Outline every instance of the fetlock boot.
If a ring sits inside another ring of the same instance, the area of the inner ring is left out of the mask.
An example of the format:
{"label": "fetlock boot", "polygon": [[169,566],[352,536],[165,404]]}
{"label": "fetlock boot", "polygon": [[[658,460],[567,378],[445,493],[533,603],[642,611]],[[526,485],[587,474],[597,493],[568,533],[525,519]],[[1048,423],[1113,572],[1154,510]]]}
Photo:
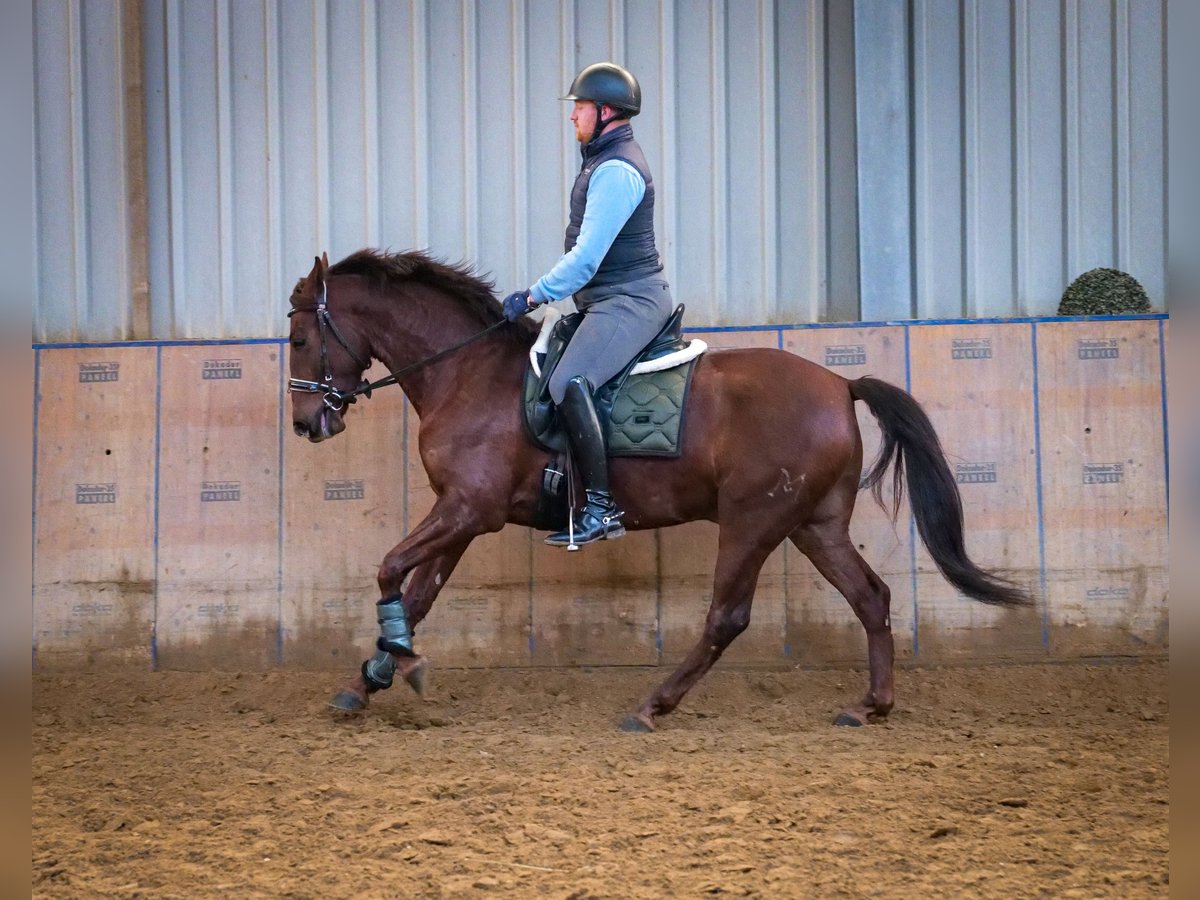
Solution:
{"label": "fetlock boot", "polygon": [[[577,376],[568,382],[563,401],[558,407],[586,493],[586,505],[576,518],[573,534],[575,545],[582,545],[605,539],[613,539],[624,535],[625,530],[621,522],[622,512],[617,508],[609,488],[606,443],[593,402],[591,386],[585,377]],[[572,536],[569,529],[550,535],[544,543],[554,546],[569,546]]]}

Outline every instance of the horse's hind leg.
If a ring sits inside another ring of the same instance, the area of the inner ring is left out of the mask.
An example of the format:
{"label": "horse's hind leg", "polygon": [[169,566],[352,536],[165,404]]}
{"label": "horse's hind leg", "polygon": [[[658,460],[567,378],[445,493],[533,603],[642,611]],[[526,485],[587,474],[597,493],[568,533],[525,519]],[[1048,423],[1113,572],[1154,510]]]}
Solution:
{"label": "horse's hind leg", "polygon": [[679,666],[635,712],[627,716],[620,726],[623,731],[654,731],[654,717],[673,711],[685,695],[714,664],[726,648],[749,625],[753,596],[761,568],[774,545],[764,546],[746,538],[730,538],[739,530],[731,526],[722,525],[712,600],[701,639]]}
{"label": "horse's hind leg", "polygon": [[869,689],[861,703],[838,714],[833,722],[839,725],[862,725],[872,718],[885,718],[894,704],[894,647],[890,622],[890,590],[859,554],[851,541],[844,520],[832,520],[822,523],[805,525],[793,532],[790,538],[797,547],[807,555],[817,569],[847,600],[866,630],[870,676]]}

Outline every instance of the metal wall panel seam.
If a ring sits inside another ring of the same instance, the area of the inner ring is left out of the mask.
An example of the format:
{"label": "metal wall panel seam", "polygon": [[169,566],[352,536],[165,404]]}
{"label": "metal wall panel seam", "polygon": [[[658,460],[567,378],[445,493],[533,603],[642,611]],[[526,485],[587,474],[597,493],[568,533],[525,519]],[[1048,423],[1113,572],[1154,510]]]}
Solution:
{"label": "metal wall panel seam", "polygon": [[122,270],[124,296],[128,297],[127,326],[126,337],[152,337],[149,261],[150,210],[148,192],[149,166],[146,121],[146,62],[143,52],[143,21],[141,0],[121,0],[120,46],[121,100],[122,179],[126,226],[123,231],[124,264]]}
{"label": "metal wall panel seam", "polygon": [[166,0],[166,70],[167,120],[166,149],[168,172],[167,200],[169,231],[166,237],[170,285],[166,307],[171,315],[165,329],[167,334],[178,335],[179,307],[185,303],[186,292],[184,282],[187,266],[187,251],[184,224],[186,194],[183,182],[184,168],[182,163],[183,149],[181,145],[184,107],[184,93],[181,77],[181,33],[178,0]]}
{"label": "metal wall panel seam", "polygon": [[154,580],[150,650],[151,670],[156,671],[158,667],[158,648],[157,644],[160,582],[159,557],[160,489],[161,449],[162,375],[162,348],[160,345],[156,350],[154,460],[153,489],[153,533],[152,544]]}
{"label": "metal wall panel seam", "polygon": [[716,0],[711,21],[710,44],[710,68],[712,75],[710,94],[712,172],[710,180],[710,195],[712,206],[713,238],[709,254],[710,282],[717,296],[712,297],[714,318],[718,321],[726,320],[729,298],[728,234],[731,225],[726,187],[729,177],[726,99],[728,80],[726,69],[727,51],[726,23],[728,8],[725,0]]}
{"label": "metal wall panel seam", "polygon": [[377,246],[381,243],[379,193],[379,127],[380,107],[378,85],[379,46],[378,35],[378,8],[375,0],[363,0],[360,10],[360,18],[362,37],[363,108],[362,113],[364,125],[363,145],[364,151],[363,211],[365,243],[369,246]]}
{"label": "metal wall panel seam", "polygon": [[777,126],[775,113],[776,99],[774,71],[775,49],[777,45],[775,30],[775,0],[759,0],[757,7],[760,48],[758,78],[760,86],[759,130],[760,204],[761,252],[759,281],[764,293],[764,309],[768,303],[772,318],[779,319],[780,284],[778,274],[778,215],[777,204],[778,192],[775,130]]}
{"label": "metal wall panel seam", "polygon": [[319,247],[325,253],[331,247],[332,232],[330,168],[331,156],[330,144],[329,85],[331,74],[329,63],[329,43],[332,38],[328,25],[328,5],[320,0],[313,3],[313,94],[315,133],[314,149],[315,155],[314,166],[316,186],[314,215]]}
{"label": "metal wall panel seam", "polygon": [[[235,310],[234,260],[236,236],[233,232],[233,193],[235,189],[233,173],[233,130],[231,125],[233,101],[231,47],[232,37],[228,4],[223,0],[214,3],[215,26],[214,45],[216,54],[215,67],[217,107],[218,219],[219,225],[217,261],[219,268],[218,333],[226,335]],[[190,310],[193,299],[183,298]],[[233,327],[240,332],[240,322]]]}
{"label": "metal wall panel seam", "polygon": [[1112,0],[1113,124],[1112,134],[1113,148],[1113,195],[1114,268],[1128,272],[1131,265],[1130,253],[1132,246],[1131,223],[1132,203],[1131,199],[1132,165],[1130,45],[1131,30],[1129,0]]}
{"label": "metal wall panel seam", "polygon": [[[1188,183],[1194,166],[1180,159],[1186,154],[1177,154],[1175,165],[1170,164],[1172,146],[1181,144],[1180,138],[1186,134],[1194,134],[1194,127],[1182,124],[1175,130],[1176,138],[1172,140],[1170,126],[1170,110],[1187,106],[1186,100],[1172,99],[1168,49],[1171,44],[1167,0],[1159,0],[1160,6],[1161,37],[1159,74],[1161,79],[1161,126],[1159,159],[1162,167],[1160,180],[1161,208],[1163,215],[1159,261],[1162,290],[1162,308],[1167,308],[1172,279],[1168,279],[1173,231],[1178,235],[1193,234],[1190,226],[1197,221],[1195,211],[1172,217],[1171,173],[1189,172],[1176,180],[1184,185]],[[1185,193],[1194,198],[1194,192],[1178,189],[1173,192],[1181,198]],[[1191,97],[1190,91],[1175,90],[1175,94]],[[1186,36],[1179,41],[1191,44],[1191,35]],[[1183,146],[1190,144],[1185,137]],[[1185,270],[1194,274],[1195,269]],[[1179,244],[1187,243],[1180,239]]]}
{"label": "metal wall panel seam", "polygon": [[[1010,112],[1008,153],[1010,162],[1009,181],[1010,212],[1009,223],[1009,297],[1015,298],[1018,311],[1023,307],[1020,279],[1023,268],[1020,238],[1022,229],[1018,227],[1020,208],[1020,179],[1018,153],[1020,138],[1017,121],[1019,114],[1019,93],[1017,79],[1019,37],[1017,29],[1017,5],[1021,0],[1010,0],[1008,21],[1009,37],[1008,55],[1009,77],[1008,103]],[[1013,303],[1010,298],[1008,312],[1013,312]]]}
{"label": "metal wall panel seam", "polygon": [[[575,50],[575,16],[574,5],[570,3],[563,3],[559,34],[561,43],[560,59],[562,67],[560,83],[565,94],[577,73],[578,62]],[[572,134],[569,138],[565,135],[561,142],[561,178],[564,190],[560,215],[565,221],[569,213],[569,194],[570,186],[580,165],[579,147]]]}
{"label": "metal wall panel seam", "polygon": [[911,140],[914,154],[912,196],[913,218],[912,230],[914,235],[913,265],[916,280],[914,295],[919,308],[929,302],[934,291],[930,278],[935,269],[930,260],[928,250],[935,244],[930,232],[930,223],[938,220],[933,210],[932,189],[934,172],[930,122],[932,102],[929,95],[934,81],[931,75],[930,48],[934,43],[929,33],[932,13],[925,0],[913,0],[911,30],[911,65],[910,70],[912,119]]}
{"label": "metal wall panel seam", "polygon": [[281,223],[282,217],[281,208],[283,187],[282,154],[282,119],[280,98],[279,65],[278,7],[275,0],[261,0],[264,23],[264,98],[266,142],[268,150],[267,221],[264,225],[267,231],[268,261],[264,268],[267,294],[273,304],[282,301],[285,282],[279,279],[285,267]]}
{"label": "metal wall panel seam", "polygon": [[611,52],[610,59],[624,65],[628,62],[626,52],[625,27],[625,10],[626,0],[609,0],[609,18],[610,32],[609,39]]}
{"label": "metal wall panel seam", "polygon": [[824,50],[822,73],[824,84],[814,115],[821,115],[824,130],[822,145],[825,167],[820,174],[824,203],[815,213],[819,218],[818,232],[825,241],[822,257],[826,280],[818,319],[831,319],[853,305],[853,318],[861,317],[861,278],[858,213],[859,206],[857,172],[858,138],[857,134],[858,102],[854,81],[857,64],[853,28],[853,4],[825,0],[823,7],[823,26],[820,37]]}
{"label": "metal wall panel seam", "polygon": [[88,179],[85,144],[86,140],[85,111],[86,96],[83,70],[84,66],[85,40],[82,23],[82,0],[72,0],[68,7],[68,30],[70,86],[71,130],[69,137],[71,149],[71,217],[73,229],[71,252],[71,263],[74,277],[75,295],[72,299],[73,311],[72,333],[79,334],[81,330],[81,319],[90,327],[92,308],[88,277],[89,244],[87,220],[88,208]]}
{"label": "metal wall panel seam", "polygon": [[[428,122],[428,18],[426,4],[427,0],[410,0],[411,21],[410,48],[413,93],[412,97],[413,119],[414,123]],[[430,237],[429,192],[429,150],[427,140],[421,129],[414,126],[411,137],[413,144],[413,208],[416,220],[413,224],[414,239],[416,248],[428,248]]]}
{"label": "metal wall panel seam", "polygon": [[959,312],[966,316],[969,296],[971,292],[971,244],[969,231],[970,213],[970,192],[968,158],[970,144],[967,118],[968,92],[967,17],[965,8],[960,6],[958,24],[958,132],[959,144],[958,148],[959,214],[960,231],[959,252],[959,282],[961,286],[958,307]]}
{"label": "metal wall panel seam", "polygon": [[163,325],[171,319],[171,269],[170,180],[172,176],[169,157],[169,94],[166,23],[167,3],[161,0],[142,5],[142,58],[144,85],[142,95],[145,136],[147,227],[146,244],[150,326],[148,338],[172,335],[171,330]]}
{"label": "metal wall panel seam", "polygon": [[[825,58],[828,49],[823,38],[826,27],[826,7],[823,3],[812,2],[808,5],[809,15],[808,40],[811,61],[808,81],[809,125],[814,138],[811,149],[810,188],[813,194],[807,218],[809,237],[809,265],[811,274],[807,288],[810,299],[805,315],[808,321],[818,321],[829,308],[829,276],[827,247],[830,241],[824,214],[827,201],[827,181],[825,175],[827,167],[827,122],[823,101],[827,91]],[[779,260],[777,256],[776,264],[778,272]],[[778,168],[778,151],[775,164]],[[776,221],[780,218],[776,209]]]}
{"label": "metal wall panel seam", "polygon": [[1044,489],[1041,434],[1039,365],[1037,335],[1037,321],[1030,324],[1031,330],[1031,346],[1033,381],[1033,397],[1036,495],[1038,527],[1039,577],[1040,602],[1042,617],[1042,638],[1043,646],[1049,649],[1050,642],[1049,623],[1049,599],[1047,593],[1047,579],[1045,543]]}
{"label": "metal wall panel seam", "polygon": [[963,0],[961,8],[961,30],[962,40],[960,52],[963,75],[961,84],[963,136],[962,153],[964,253],[963,268],[964,290],[960,308],[964,314],[976,313],[980,267],[977,254],[982,236],[979,219],[981,165],[980,152],[980,107],[979,86],[981,82],[979,40],[979,12],[977,0]]}
{"label": "metal wall panel seam", "polygon": [[126,336],[132,331],[133,294],[130,283],[130,200],[129,180],[126,162],[130,158],[127,137],[128,114],[126,109],[124,75],[126,50],[122,22],[124,6],[117,1],[110,9],[114,38],[114,58],[116,88],[114,95],[113,123],[118,156],[118,160],[108,160],[107,176],[117,182],[121,201],[114,213],[120,221],[111,224],[120,236],[117,259],[105,259],[106,264],[111,265],[116,262],[117,297],[107,298],[115,307],[114,312],[105,311],[105,327],[112,328],[117,335]]}
{"label": "metal wall panel seam", "polygon": [[911,112],[906,85],[909,76],[908,7],[900,2],[878,3],[855,0],[855,83],[857,94],[857,171],[861,301],[860,312],[901,311],[907,316],[913,316],[911,237],[909,181],[912,161],[909,142]]}
{"label": "metal wall panel seam", "polygon": [[462,161],[463,209],[463,254],[468,261],[478,260],[481,227],[478,190],[469,187],[478,183],[479,171],[479,142],[477,129],[480,122],[479,113],[477,20],[474,0],[460,0],[462,33],[461,72],[464,95],[460,110],[463,117],[463,136],[477,135],[475,139],[468,138],[464,141]]}
{"label": "metal wall panel seam", "polygon": [[[515,282],[528,276],[523,270],[529,257],[529,204],[523,200],[527,197],[529,157],[526,116],[518,114],[511,117],[510,125],[515,161],[510,173],[510,185],[512,208],[515,212],[511,237],[511,260],[519,269],[511,274]],[[527,66],[523,61],[527,59],[526,20],[523,0],[510,0],[510,36],[514,58],[522,62],[513,65],[511,109],[524,110],[527,105]]]}
{"label": "metal wall panel seam", "polygon": [[970,190],[968,168],[968,156],[967,87],[968,60],[967,55],[967,18],[965,8],[960,6],[958,24],[959,45],[958,50],[959,79],[958,86],[958,107],[959,167],[958,171],[959,191],[959,218],[961,234],[959,244],[959,281],[961,286],[958,308],[961,313],[965,314],[972,285],[970,281],[971,273],[969,222],[970,218]]}
{"label": "metal wall panel seam", "polygon": [[907,215],[906,230],[908,263],[907,268],[909,305],[910,315],[915,316],[919,314],[920,300],[918,293],[917,250],[917,216],[916,169],[914,158],[916,153],[915,26],[916,11],[910,2],[905,19],[905,101],[907,113],[905,138],[909,163],[906,168]]}
{"label": "metal wall panel seam", "polygon": [[1028,261],[1033,255],[1031,228],[1032,178],[1030,163],[1031,153],[1031,135],[1029,117],[1029,96],[1031,88],[1029,56],[1030,52],[1028,0],[1012,0],[1012,107],[1014,112],[1013,131],[1013,188],[1014,206],[1013,229],[1013,259],[1017,309],[1024,312],[1029,306],[1033,292],[1028,280]]}
{"label": "metal wall panel seam", "polygon": [[37,93],[36,77],[43,52],[40,40],[37,33],[37,20],[35,15],[34,23],[35,37],[32,53],[32,60],[34,76],[34,95],[31,109],[33,129],[32,142],[33,147],[32,162],[33,189],[35,194],[31,212],[31,247],[33,264],[30,271],[33,306],[33,332],[45,334],[44,324],[39,326],[43,308],[41,279],[43,252],[41,236],[41,186],[43,182],[41,154],[36,152],[40,134],[43,130]]}
{"label": "metal wall panel seam", "polygon": [[677,136],[675,42],[675,4],[674,0],[659,4],[659,30],[661,45],[659,56],[659,81],[661,96],[658,126],[660,136],[661,158],[651,164],[657,166],[661,176],[661,182],[667,189],[661,197],[656,193],[656,209],[661,209],[661,225],[657,237],[666,276],[670,282],[679,271],[679,263],[675,256],[677,251],[679,206],[677,185],[676,146]]}
{"label": "metal wall panel seam", "polygon": [[1063,270],[1068,277],[1077,272],[1080,255],[1081,201],[1080,170],[1080,99],[1079,92],[1080,70],[1080,44],[1078,0],[1063,0],[1062,37],[1063,90],[1064,196],[1063,222],[1064,234],[1064,259]]}

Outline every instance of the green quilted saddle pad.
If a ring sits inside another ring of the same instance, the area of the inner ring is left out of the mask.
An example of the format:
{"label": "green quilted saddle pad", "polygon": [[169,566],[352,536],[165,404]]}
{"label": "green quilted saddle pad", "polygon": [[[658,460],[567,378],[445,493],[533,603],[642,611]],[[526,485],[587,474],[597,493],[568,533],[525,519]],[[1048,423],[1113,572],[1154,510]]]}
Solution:
{"label": "green quilted saddle pad", "polygon": [[640,457],[645,456],[678,457],[681,451],[680,445],[685,405],[695,360],[661,371],[628,376],[613,400],[608,421],[608,456]]}

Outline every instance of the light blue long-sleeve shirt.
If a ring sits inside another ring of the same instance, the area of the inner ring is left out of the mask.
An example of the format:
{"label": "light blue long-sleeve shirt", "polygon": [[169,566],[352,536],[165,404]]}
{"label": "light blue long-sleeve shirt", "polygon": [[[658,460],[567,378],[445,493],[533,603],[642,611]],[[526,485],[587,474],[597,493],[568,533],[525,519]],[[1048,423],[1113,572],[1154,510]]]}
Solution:
{"label": "light blue long-sleeve shirt", "polygon": [[531,296],[538,303],[563,299],[573,294],[591,280],[615,239],[645,195],[646,187],[645,181],[636,169],[622,160],[608,160],[597,167],[588,182],[587,201],[578,239],[574,247],[562,256],[552,269],[531,287]]}

